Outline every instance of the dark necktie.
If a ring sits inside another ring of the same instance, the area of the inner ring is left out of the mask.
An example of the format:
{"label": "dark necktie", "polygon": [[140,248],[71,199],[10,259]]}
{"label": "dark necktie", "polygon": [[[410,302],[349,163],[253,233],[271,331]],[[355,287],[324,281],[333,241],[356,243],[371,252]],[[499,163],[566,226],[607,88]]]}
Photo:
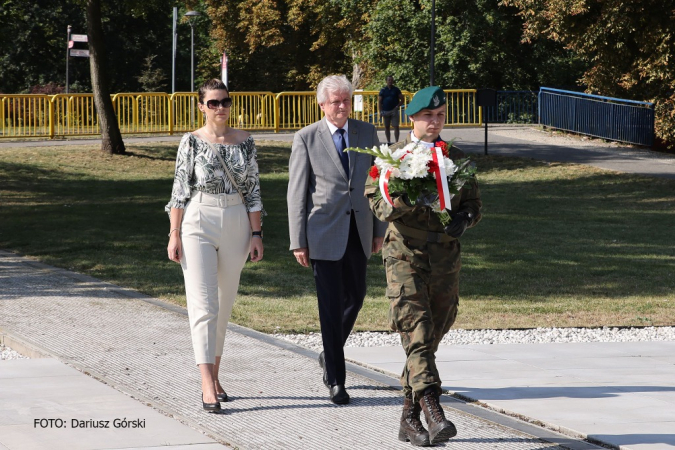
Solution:
{"label": "dark necktie", "polygon": [[349,179],[349,164],[348,153],[343,151],[347,148],[346,143],[344,136],[345,130],[341,128],[336,131],[340,134],[339,135],[338,153],[342,164],[346,174]]}

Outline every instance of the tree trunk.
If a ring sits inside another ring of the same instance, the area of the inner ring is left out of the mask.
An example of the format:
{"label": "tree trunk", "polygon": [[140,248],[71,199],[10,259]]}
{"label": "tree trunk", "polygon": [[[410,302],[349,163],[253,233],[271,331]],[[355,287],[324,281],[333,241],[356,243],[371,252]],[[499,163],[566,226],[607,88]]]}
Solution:
{"label": "tree trunk", "polygon": [[87,0],[87,29],[89,46],[91,81],[94,99],[94,105],[98,114],[98,119],[101,131],[102,143],[101,151],[108,154],[125,154],[125,147],[119,127],[110,94],[106,74],[106,57],[100,7],[100,0]]}

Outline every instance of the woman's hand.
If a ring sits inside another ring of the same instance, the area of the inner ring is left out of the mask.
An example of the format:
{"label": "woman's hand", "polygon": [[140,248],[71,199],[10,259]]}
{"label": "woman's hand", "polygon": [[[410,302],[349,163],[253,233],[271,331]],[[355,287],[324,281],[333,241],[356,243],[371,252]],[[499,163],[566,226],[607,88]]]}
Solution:
{"label": "woman's hand", "polygon": [[167,248],[168,254],[169,259],[175,262],[179,263],[182,256],[182,243],[179,235],[177,232],[173,232],[169,240],[169,243]]}
{"label": "woman's hand", "polygon": [[264,252],[263,246],[262,239],[256,236],[252,236],[250,246],[250,260],[253,262],[257,262],[263,260],[263,250]]}

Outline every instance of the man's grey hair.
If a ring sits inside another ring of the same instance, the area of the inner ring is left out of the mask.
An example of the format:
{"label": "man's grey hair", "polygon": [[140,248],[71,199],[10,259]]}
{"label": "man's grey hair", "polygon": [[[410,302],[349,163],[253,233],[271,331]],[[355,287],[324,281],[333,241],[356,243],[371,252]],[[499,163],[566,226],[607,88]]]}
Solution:
{"label": "man's grey hair", "polygon": [[353,87],[350,81],[346,77],[345,75],[332,75],[324,78],[317,87],[317,101],[320,105],[326,102],[330,93],[342,93],[349,92],[349,96],[351,97],[353,93]]}

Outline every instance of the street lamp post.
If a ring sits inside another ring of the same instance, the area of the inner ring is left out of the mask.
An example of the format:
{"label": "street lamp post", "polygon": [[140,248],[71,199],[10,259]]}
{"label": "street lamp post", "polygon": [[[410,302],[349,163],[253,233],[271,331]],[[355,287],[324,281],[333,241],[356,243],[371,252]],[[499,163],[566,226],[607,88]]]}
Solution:
{"label": "street lamp post", "polygon": [[66,61],[66,66],[65,89],[65,93],[68,94],[69,92],[69,56],[71,44],[70,45],[71,25],[67,25],[67,38]]}
{"label": "street lamp post", "polygon": [[196,17],[201,15],[201,13],[194,11],[189,11],[183,15],[186,16],[191,27],[191,92],[194,92],[194,21]]}
{"label": "street lamp post", "polygon": [[[190,92],[194,92],[194,22],[196,17],[201,15],[201,13],[194,11],[188,11],[183,15],[187,18],[191,28],[191,88]],[[190,102],[190,122],[192,126],[195,121],[194,97],[191,95]]]}
{"label": "street lamp post", "polygon": [[430,51],[430,86],[434,86],[434,76],[435,56],[434,52],[435,48],[435,0],[432,0],[431,17],[431,28]]}

